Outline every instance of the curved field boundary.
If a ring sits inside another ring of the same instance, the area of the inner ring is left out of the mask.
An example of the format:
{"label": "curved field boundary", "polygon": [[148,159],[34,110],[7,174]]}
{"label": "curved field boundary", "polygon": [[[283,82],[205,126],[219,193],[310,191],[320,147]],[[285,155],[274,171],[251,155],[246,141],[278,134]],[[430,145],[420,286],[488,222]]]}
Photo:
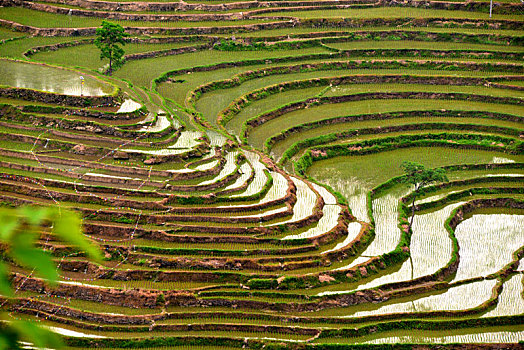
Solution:
{"label": "curved field boundary", "polygon": [[[435,282],[431,284],[421,278],[418,282],[425,283],[417,285],[412,282],[386,285],[385,289],[371,290],[365,290],[355,293],[317,297],[315,301],[300,304],[294,303],[287,303],[284,312],[304,310],[320,310],[333,307],[333,302],[337,301],[338,306],[347,306],[370,302],[372,300],[384,302],[394,296],[404,295],[408,292],[423,293],[435,288],[447,288],[453,285],[445,282]],[[455,211],[450,222],[451,227],[458,225],[467,211],[472,211],[484,207],[508,207],[523,208],[522,202],[507,198],[500,198],[496,199],[484,199],[474,200]],[[198,304],[211,306],[219,300],[207,299],[198,300],[191,292],[172,291],[165,293],[167,303],[173,305],[182,302],[190,302],[196,306]],[[59,293],[63,295],[70,295],[77,290],[83,290],[84,299],[97,290],[100,294],[105,290],[79,285],[62,285],[50,293]],[[144,294],[139,299],[143,307],[158,307],[156,303],[156,292],[143,290],[123,292],[122,297],[130,292],[136,295]],[[520,249],[514,256],[514,260],[491,278],[499,276],[507,277],[516,266],[524,251]],[[46,288],[40,280],[33,278],[29,278],[22,287],[25,290],[31,290],[35,288]],[[293,280],[293,284],[300,283],[300,277],[288,277],[282,281],[277,283],[278,289],[287,289]],[[251,308],[258,304],[261,309],[273,309],[276,305],[270,303],[260,302],[244,301],[246,307]],[[111,293],[106,293],[106,295],[102,294],[97,299],[105,300],[111,304],[117,302],[117,300],[112,301]],[[319,281],[317,276],[305,275],[306,280],[310,283],[315,279]],[[158,275],[159,271],[143,271],[144,276],[153,274]],[[15,275],[14,282],[17,286],[24,279]],[[186,300],[182,301],[179,297],[185,294]],[[188,277],[196,273],[185,273]],[[231,300],[231,302],[244,302],[240,300]],[[183,273],[176,273],[180,279]],[[118,300],[118,304],[123,305],[120,300]],[[249,280],[254,278],[246,276]],[[331,276],[335,275],[330,271]],[[84,264],[86,262],[78,262]]]}
{"label": "curved field boundary", "polygon": [[[451,21],[446,18],[431,18],[427,19],[409,18],[402,18],[398,19],[359,19],[350,21],[331,19],[301,19],[298,21],[279,21],[266,23],[252,24],[248,24],[240,26],[175,28],[155,27],[125,27],[126,32],[135,35],[146,34],[150,35],[155,34],[188,35],[217,34],[229,34],[247,32],[253,32],[270,29],[293,28],[305,27],[306,28],[328,27],[337,28],[362,28],[367,26],[378,27],[382,27],[386,26],[395,27],[402,26],[407,24],[422,27],[449,27],[450,25],[461,28],[485,28],[518,30],[521,26],[521,22],[509,20],[497,20],[489,21],[465,19],[454,19]],[[32,35],[43,36],[91,36],[95,35],[96,27],[72,28],[41,28],[22,24],[7,20],[0,19],[0,26],[10,28],[16,31],[28,33]]]}
{"label": "curved field boundary", "polygon": [[[144,2],[138,1],[130,3],[124,2],[119,3],[107,1],[75,0],[70,1],[62,0],[49,0],[48,3],[63,4],[67,4],[94,10],[117,11],[156,11],[160,12],[175,11],[190,11],[194,10],[214,12],[243,9],[255,9],[263,7],[305,8],[303,9],[318,8],[322,5],[322,8],[338,6],[344,6],[361,4],[377,6],[409,6],[418,7],[423,4],[432,8],[476,11],[489,9],[486,3],[439,2],[435,1],[415,2],[402,4],[398,3],[392,3],[378,2],[366,0],[316,1],[267,1],[263,2],[255,1],[241,1],[217,4],[197,3],[185,3],[176,2],[172,3],[152,2]],[[497,10],[512,9],[519,5],[509,3],[498,4]],[[278,9],[281,11],[286,9]]]}
{"label": "curved field boundary", "polygon": [[[168,13],[156,14],[126,13],[121,7],[114,9],[115,13],[100,9],[92,12],[87,6],[86,9],[70,8],[37,3],[26,2],[21,0],[4,1],[4,5],[18,6],[40,11],[59,14],[69,14],[77,16],[94,17],[123,20],[137,20],[154,21],[173,20],[196,21],[239,20],[276,12],[289,12],[290,16],[268,16],[268,18],[280,19],[297,18],[291,17],[292,12],[306,10],[311,11],[316,10],[381,7],[388,5],[392,7],[418,7],[420,3],[410,4],[386,4],[379,2],[371,3],[362,1],[342,2],[336,3],[317,2],[289,3],[288,6],[282,6],[270,8],[250,10],[243,12],[225,13],[217,11],[209,11],[212,13],[184,14],[184,8],[175,8],[182,14],[172,14]],[[424,4],[426,8],[445,10],[479,11],[486,12],[489,8],[489,4],[482,2],[470,3],[454,2],[426,1]],[[501,14],[513,14],[520,4],[505,3],[497,5],[497,12]],[[148,11],[162,11],[157,8],[155,9],[148,9]],[[271,2],[268,4],[277,4],[280,2]],[[228,9],[224,6],[222,10]],[[137,11],[136,6],[133,11]],[[171,11],[176,10],[172,7]]]}
{"label": "curved field boundary", "polygon": [[[418,76],[386,75],[375,76],[371,75],[353,75],[330,78],[316,78],[305,80],[281,83],[258,89],[242,96],[232,101],[227,108],[221,111],[217,118],[217,123],[223,126],[228,123],[231,119],[243,109],[253,102],[266,98],[270,95],[290,90],[316,86],[325,86],[355,84],[396,83],[409,84],[445,85],[468,86],[473,86],[480,85],[513,90],[522,91],[522,87],[496,83],[496,81],[504,81],[507,77],[477,78],[462,78],[435,76]],[[195,106],[196,100],[203,94],[201,93],[219,89],[223,89],[241,85],[245,81],[252,79],[258,74],[265,76],[275,74],[284,74],[285,68],[273,72],[269,71],[249,72],[238,75],[230,79],[215,83],[211,83],[200,87],[193,91],[187,101],[191,105]],[[324,65],[319,65],[320,71],[331,68],[327,63],[328,68]],[[335,69],[345,69],[342,67],[335,65]],[[304,71],[315,71],[310,67]],[[520,80],[521,76],[515,76],[515,80]]]}
{"label": "curved field boundary", "polygon": [[302,109],[325,104],[339,103],[351,101],[386,99],[409,99],[413,100],[420,99],[429,99],[456,100],[473,101],[520,105],[524,104],[522,100],[518,98],[510,98],[486,96],[481,95],[458,93],[438,93],[416,92],[412,93],[408,92],[397,92],[387,93],[377,92],[375,93],[357,93],[357,94],[328,97],[311,98],[304,101],[292,103],[288,105],[271,112],[266,113],[248,120],[244,125],[242,139],[244,143],[247,143],[247,139],[251,130],[262,125],[267,122],[289,112]]}

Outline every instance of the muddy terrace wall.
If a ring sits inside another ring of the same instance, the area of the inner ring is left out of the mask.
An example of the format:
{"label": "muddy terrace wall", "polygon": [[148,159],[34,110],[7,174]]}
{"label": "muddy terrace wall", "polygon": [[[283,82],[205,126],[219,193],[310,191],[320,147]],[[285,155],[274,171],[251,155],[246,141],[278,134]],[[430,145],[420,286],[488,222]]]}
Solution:
{"label": "muddy terrace wall", "polygon": [[[366,26],[373,26],[377,27],[388,26],[401,26],[408,25],[418,27],[442,27],[508,29],[520,30],[521,23],[517,21],[503,20],[498,21],[496,20],[490,21],[462,19],[455,19],[451,21],[446,18],[414,19],[376,19],[362,20],[358,19],[345,21],[326,19],[306,19],[291,21],[279,21],[267,23],[252,24],[239,26],[213,27],[172,28],[156,27],[125,27],[126,32],[132,35],[152,35],[156,34],[187,35],[220,34],[229,34],[295,27],[318,28],[330,27],[333,28],[362,28]],[[0,19],[0,26],[10,28],[16,31],[28,33],[37,36],[91,36],[95,35],[96,27],[78,28],[40,28],[24,25],[11,21]]]}
{"label": "muddy terrace wall", "polygon": [[56,104],[64,106],[86,107],[97,106],[116,106],[121,102],[122,96],[119,89],[116,94],[107,96],[80,96],[64,95],[48,92],[40,91],[29,89],[0,86],[0,96],[8,98],[19,99],[30,101],[37,101],[52,104]]}
{"label": "muddy terrace wall", "polygon": [[[147,3],[143,2],[125,3],[119,3],[99,1],[73,0],[51,0],[50,3],[71,5],[84,8],[82,9],[71,9],[71,15],[92,16],[116,19],[153,20],[163,20],[180,18],[186,20],[207,20],[236,19],[269,13],[287,11],[291,16],[293,11],[337,9],[344,9],[350,7],[385,7],[389,6],[396,7],[420,7],[444,10],[480,11],[485,11],[489,9],[488,5],[484,3],[466,2],[468,3],[437,1],[409,1],[401,3],[396,1],[381,1],[375,2],[363,0],[341,1],[281,1],[275,2],[241,1],[223,4],[204,4],[172,3]],[[52,5],[35,3],[21,0],[1,0],[0,4],[7,6],[19,6],[42,11],[64,14],[69,13],[70,9]],[[495,3],[495,9],[497,13],[508,14],[515,11],[519,4],[505,3]],[[143,15],[119,13],[120,12],[135,12],[144,11],[155,12],[182,11],[181,15],[159,14],[153,15],[143,14]],[[250,10],[243,13],[226,14],[212,13],[216,11],[238,10],[243,9]],[[194,10],[212,12],[208,14],[199,14],[195,15],[183,14],[183,12]],[[88,10],[98,10],[97,12]]]}

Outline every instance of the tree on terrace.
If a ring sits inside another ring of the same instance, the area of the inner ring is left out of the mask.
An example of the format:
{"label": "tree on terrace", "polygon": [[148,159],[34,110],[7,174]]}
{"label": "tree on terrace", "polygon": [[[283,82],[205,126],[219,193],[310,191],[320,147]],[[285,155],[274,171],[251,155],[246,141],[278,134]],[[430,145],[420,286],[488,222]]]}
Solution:
{"label": "tree on terrace", "polygon": [[441,168],[430,169],[426,169],[425,166],[416,162],[405,161],[400,165],[406,174],[399,180],[403,183],[409,184],[414,186],[414,190],[412,194],[412,212],[408,228],[410,230],[413,223],[415,212],[415,206],[414,204],[422,188],[431,184],[439,182],[445,182],[449,181],[445,173],[445,169]]}
{"label": "tree on terrace", "polygon": [[124,28],[118,24],[113,23],[106,21],[102,21],[101,28],[97,28],[96,33],[97,37],[94,42],[97,47],[101,50],[100,57],[101,60],[105,58],[109,59],[109,64],[108,75],[112,74],[113,67],[118,68],[123,62],[124,50],[118,44],[124,45],[126,44],[125,37],[129,37],[129,34],[125,32]]}

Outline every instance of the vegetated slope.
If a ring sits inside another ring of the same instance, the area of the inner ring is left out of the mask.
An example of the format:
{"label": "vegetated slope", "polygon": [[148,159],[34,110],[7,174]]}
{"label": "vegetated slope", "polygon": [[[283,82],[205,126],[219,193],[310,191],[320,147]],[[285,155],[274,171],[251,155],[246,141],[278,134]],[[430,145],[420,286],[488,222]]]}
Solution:
{"label": "vegetated slope", "polygon": [[[3,206],[56,205],[82,213],[85,232],[106,255],[103,263],[95,264],[42,228],[39,244],[54,255],[62,281],[53,288],[22,267],[11,265],[12,280],[17,290],[16,299],[1,304],[14,317],[29,317],[66,336],[67,345],[78,348],[253,348],[328,349],[340,345],[379,348],[385,344],[406,343],[409,349],[444,343],[453,348],[472,346],[516,348],[524,336],[523,305],[524,210],[523,175],[523,6],[516,1],[497,1],[489,19],[489,2],[435,1],[401,3],[361,1],[181,2],[157,1],[40,1],[0,0],[1,43],[0,78],[0,201]],[[105,18],[122,24],[130,34],[125,64],[110,77],[101,75],[107,67],[92,43],[96,28]],[[446,167],[450,182],[426,188],[417,201],[412,231],[407,225],[412,199],[411,189],[399,183],[403,160],[419,161],[429,167]],[[35,74],[54,78],[33,80]]]}

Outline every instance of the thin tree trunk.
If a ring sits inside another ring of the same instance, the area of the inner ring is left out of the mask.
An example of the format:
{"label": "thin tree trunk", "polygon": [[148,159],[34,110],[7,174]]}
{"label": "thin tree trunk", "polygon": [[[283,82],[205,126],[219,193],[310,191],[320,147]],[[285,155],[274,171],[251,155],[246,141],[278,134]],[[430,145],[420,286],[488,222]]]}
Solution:
{"label": "thin tree trunk", "polygon": [[410,221],[408,228],[408,231],[411,230],[414,219],[415,211],[415,203],[417,196],[418,191],[420,187],[418,185],[413,192],[413,198],[411,206],[412,207],[412,211]]}
{"label": "thin tree trunk", "polygon": [[412,225],[414,220],[415,210],[415,204],[416,196],[414,193],[411,207],[412,205],[412,211],[409,225],[408,230],[408,231],[411,230]]}
{"label": "thin tree trunk", "polygon": [[112,75],[112,50],[110,50],[109,53],[109,66],[108,75]]}

